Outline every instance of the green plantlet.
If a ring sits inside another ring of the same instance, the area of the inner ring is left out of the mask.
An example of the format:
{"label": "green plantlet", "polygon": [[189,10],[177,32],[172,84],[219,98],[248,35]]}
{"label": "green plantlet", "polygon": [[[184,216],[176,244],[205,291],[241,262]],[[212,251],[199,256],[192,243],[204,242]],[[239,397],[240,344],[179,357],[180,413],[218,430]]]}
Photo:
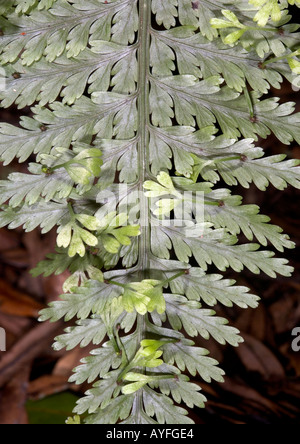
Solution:
{"label": "green plantlet", "polygon": [[[63,168],[67,171],[70,177],[76,184],[89,185],[91,179],[99,176],[102,164],[101,152],[97,149],[93,148],[83,149],[81,147],[77,147],[73,152],[64,148],[55,148],[55,154],[41,154],[41,160],[46,164],[42,167],[42,171],[46,174],[51,174],[56,170]],[[66,161],[61,163],[62,159]]]}
{"label": "green plantlet", "polygon": [[66,420],[66,424],[71,425],[77,425],[81,424],[80,416],[79,415],[75,415],[72,419],[72,417],[70,417]]}
{"label": "green plantlet", "polygon": [[289,185],[300,189],[300,162],[280,154],[268,157],[258,142],[272,134],[284,144],[300,141],[300,115],[294,112],[295,103],[280,103],[278,98],[267,95],[270,88],[279,89],[284,79],[296,85],[299,73],[299,25],[292,22],[287,7],[300,1],[244,0],[220,2],[180,0],[16,0],[0,5],[0,63],[5,72],[5,87],[0,92],[1,107],[32,108],[21,119],[19,125],[0,123],[0,158],[5,166],[16,160],[28,163],[28,172],[14,172],[0,182],[0,227],[16,228],[22,226],[27,233],[39,227],[43,234],[55,229],[57,233],[57,248],[32,270],[33,276],[70,273],[63,286],[64,294],[41,312],[40,321],[64,319],[68,324],[64,333],[55,339],[54,350],[93,346],[93,350],[79,363],[70,379],[71,384],[93,384],[74,408],[74,418],[67,419],[67,424],[192,424],[188,409],[205,406],[206,399],[196,378],[200,377],[207,383],[224,381],[224,372],[206,349],[195,344],[192,338],[201,337],[237,347],[243,340],[239,331],[216,313],[215,305],[256,309],[260,298],[222,274],[229,269],[238,274],[247,269],[254,274],[265,273],[272,278],[291,275],[293,269],[284,258],[274,256],[295,245],[255,204],[243,204],[242,197],[234,194],[234,186],[255,186],[263,192],[270,185],[281,191]]}
{"label": "green plantlet", "polygon": [[[270,16],[272,21],[277,22],[281,21],[282,15],[282,9],[286,6],[286,2],[282,2],[277,0],[249,0],[249,3],[259,10],[255,15],[254,19],[258,24],[259,26],[264,27],[267,23]],[[295,5],[300,6],[300,0],[288,0],[289,5]]]}

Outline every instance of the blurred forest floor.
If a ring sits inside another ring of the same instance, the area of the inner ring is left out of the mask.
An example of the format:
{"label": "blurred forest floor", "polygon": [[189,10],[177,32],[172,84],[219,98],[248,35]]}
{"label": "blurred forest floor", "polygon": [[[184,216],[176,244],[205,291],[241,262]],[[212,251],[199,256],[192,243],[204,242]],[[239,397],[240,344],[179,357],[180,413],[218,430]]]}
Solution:
{"label": "blurred forest floor", "polygon": [[[62,293],[62,284],[67,276],[52,276],[48,278],[32,278],[29,272],[48,253],[54,251],[55,231],[43,236],[37,231],[25,234],[21,228],[13,231],[0,229],[0,324],[7,332],[7,352],[0,352],[0,424],[54,424],[63,423],[70,414],[77,398],[88,389],[87,385],[77,386],[67,383],[72,370],[92,348],[76,349],[70,352],[54,352],[51,347],[54,337],[61,333],[66,326],[61,323],[51,324],[38,324],[37,319],[39,310]],[[239,276],[229,272],[228,276],[237,279],[239,285],[245,285],[262,298],[260,306],[257,310],[227,309],[219,307],[218,314],[231,319],[231,324],[240,329],[246,342],[237,349],[220,346],[213,341],[198,341],[200,345],[209,349],[227,373],[225,384],[207,384],[197,380],[208,400],[206,409],[196,409],[191,414],[196,424],[295,424],[300,422],[300,354],[292,351],[292,330],[300,324],[300,274],[299,253],[298,249],[285,252],[295,269],[292,279],[280,278],[273,280],[264,275],[254,276],[246,271]],[[272,218],[272,222],[281,226],[299,248],[299,191],[290,188],[282,192],[276,190],[271,186],[266,193],[260,192],[254,186],[249,190],[235,189],[233,193],[244,195],[244,203],[255,203],[260,205],[262,214],[267,214]],[[300,147],[295,144],[283,147],[272,135],[267,141],[260,141],[267,155],[286,153],[289,157],[300,158]],[[283,100],[298,100],[297,108],[300,112],[299,93],[293,92],[288,85],[279,92],[274,90],[275,95],[280,94]],[[18,110],[0,110],[0,120],[16,124],[19,120]],[[0,169],[0,179],[6,178],[10,171],[26,171],[26,166],[17,163]]]}

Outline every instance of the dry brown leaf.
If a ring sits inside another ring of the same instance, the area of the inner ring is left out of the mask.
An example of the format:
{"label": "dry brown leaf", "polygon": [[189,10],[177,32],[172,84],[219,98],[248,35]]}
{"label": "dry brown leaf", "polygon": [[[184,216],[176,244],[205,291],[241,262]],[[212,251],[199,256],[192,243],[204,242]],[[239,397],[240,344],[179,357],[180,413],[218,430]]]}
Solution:
{"label": "dry brown leaf", "polygon": [[283,367],[277,358],[272,351],[261,342],[253,337],[246,334],[242,334],[246,342],[242,344],[236,350],[236,352],[247,371],[252,372],[259,373],[264,381],[279,381],[285,379],[285,371]]}
{"label": "dry brown leaf", "polygon": [[27,398],[27,390],[29,377],[31,368],[31,363],[23,368],[16,374],[6,386],[1,389],[0,394],[0,399],[3,399],[4,402],[0,402],[0,424],[7,425],[24,425],[28,424],[28,420],[26,411],[25,406]]}
{"label": "dry brown leaf", "polygon": [[0,228],[0,252],[3,252],[7,250],[11,250],[16,248],[19,246],[20,242],[20,236],[14,231],[8,230],[4,228]]}
{"label": "dry brown leaf", "polygon": [[[232,379],[226,376],[225,381],[222,385],[222,389],[231,393],[239,397],[243,400],[251,401],[261,405],[271,410],[274,410],[274,403],[260,394],[260,393],[247,385],[239,383]],[[277,409],[275,407],[275,412]]]}
{"label": "dry brown leaf", "polygon": [[261,341],[267,340],[269,333],[268,328],[269,330],[268,313],[262,303],[257,309],[253,310],[248,310],[242,311],[238,319],[235,323],[235,325],[237,328]]}
{"label": "dry brown leaf", "polygon": [[38,302],[28,295],[20,291],[15,289],[3,279],[0,279],[0,312],[7,314],[24,317],[31,317],[36,318],[39,312],[44,306]]}
{"label": "dry brown leaf", "polygon": [[33,400],[42,399],[48,396],[65,391],[69,388],[68,380],[65,376],[59,375],[45,375],[35,380],[30,382],[28,389],[28,397]]}
{"label": "dry brown leaf", "polygon": [[277,334],[283,334],[281,333],[291,332],[300,319],[300,304],[298,295],[296,297],[288,295],[287,297],[283,297],[278,301],[271,305],[269,309],[273,319],[273,323]]}
{"label": "dry brown leaf", "polygon": [[291,343],[287,342],[280,347],[280,352],[289,360],[289,364],[286,366],[286,370],[292,372],[296,377],[300,378],[300,353],[298,352],[293,351],[291,347]]}
{"label": "dry brown leaf", "polygon": [[1,253],[2,261],[8,264],[17,268],[27,268],[29,265],[29,259],[28,252],[23,248],[15,248],[15,249],[4,251],[6,252]]}
{"label": "dry brown leaf", "polygon": [[22,368],[42,355],[45,350],[47,351],[53,342],[55,336],[62,333],[62,326],[61,322],[53,323],[45,322],[45,323],[37,325],[20,338],[8,352],[1,354],[0,367],[0,387],[8,383]]}

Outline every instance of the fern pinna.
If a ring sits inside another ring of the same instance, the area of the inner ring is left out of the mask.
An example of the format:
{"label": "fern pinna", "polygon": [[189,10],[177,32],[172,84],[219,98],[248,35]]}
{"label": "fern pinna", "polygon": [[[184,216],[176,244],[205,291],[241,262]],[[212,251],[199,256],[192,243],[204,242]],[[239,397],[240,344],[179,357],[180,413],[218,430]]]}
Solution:
{"label": "fern pinna", "polygon": [[253,0],[224,1],[186,0],[16,0],[0,2],[1,59],[6,85],[1,92],[2,108],[17,104],[19,109],[32,106],[32,117],[23,117],[19,126],[1,123],[0,156],[5,166],[15,159],[28,163],[28,174],[13,173],[1,183],[1,204],[0,225],[13,229],[22,225],[27,232],[41,226],[43,234],[57,228],[57,250],[36,267],[33,275],[71,272],[64,286],[65,294],[41,313],[41,320],[78,319],[53,344],[56,350],[94,343],[95,349],[75,370],[71,381],[80,384],[86,381],[94,384],[75,408],[76,418],[69,421],[77,423],[80,415],[88,413],[87,424],[193,423],[182,403],[190,409],[206,403],[199,386],[189,379],[199,374],[206,382],[223,380],[223,372],[205,349],[196,346],[191,338],[200,336],[236,346],[242,341],[238,331],[211,309],[215,304],[256,308],[259,298],[222,275],[229,267],[239,273],[246,267],[252,272],[289,276],[292,271],[286,260],[274,257],[273,249],[293,248],[293,242],[254,205],[243,205],[241,196],[232,194],[232,187],[239,184],[246,188],[252,183],[262,191],[270,184],[282,191],[288,184],[300,189],[299,162],[280,155],[267,157],[255,142],[273,133],[285,144],[300,140],[299,114],[294,114],[294,103],[280,103],[276,97],[264,97],[271,87],[279,88],[284,78],[296,84],[300,73],[298,25],[291,22],[287,3],[299,5],[299,1]]}

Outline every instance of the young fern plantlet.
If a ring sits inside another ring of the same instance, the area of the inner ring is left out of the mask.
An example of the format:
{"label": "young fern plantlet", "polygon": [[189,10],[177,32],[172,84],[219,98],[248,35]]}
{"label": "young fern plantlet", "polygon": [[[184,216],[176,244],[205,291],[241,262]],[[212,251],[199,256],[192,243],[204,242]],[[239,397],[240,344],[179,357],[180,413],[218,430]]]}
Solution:
{"label": "young fern plantlet", "polygon": [[[271,183],[278,191],[290,186],[300,188],[300,162],[281,155],[268,157],[254,142],[273,133],[283,143],[300,142],[300,116],[294,112],[294,103],[280,103],[277,98],[264,97],[271,87],[279,88],[284,78],[293,83],[297,77],[299,28],[287,13],[288,1],[234,1],[146,0],[14,0],[11,5],[1,6],[0,59],[6,74],[6,88],[0,92],[2,107],[17,105],[19,109],[32,105],[32,117],[23,117],[18,127],[3,122],[0,126],[0,157],[5,166],[15,159],[25,163],[29,158],[28,173],[13,173],[1,182],[1,202],[0,225],[13,229],[22,225],[27,232],[39,227],[44,234],[56,227],[58,248],[32,271],[35,276],[71,272],[64,286],[64,294],[41,313],[40,321],[73,320],[73,325],[54,341],[55,350],[95,344],[95,349],[75,369],[70,382],[93,384],[74,409],[75,417],[67,422],[77,424],[84,413],[86,424],[192,424],[188,410],[204,406],[206,399],[193,379],[198,375],[206,382],[223,381],[224,373],[206,349],[196,346],[192,338],[200,336],[237,347],[243,340],[238,331],[212,309],[217,304],[256,308],[260,298],[222,275],[229,268],[240,274],[245,267],[255,274],[262,272],[272,277],[291,275],[292,268],[273,252],[295,247],[288,237],[253,205],[243,205],[241,197],[233,194],[233,187],[239,184],[246,188],[252,184],[264,191]],[[217,185],[221,179],[230,189]]]}

